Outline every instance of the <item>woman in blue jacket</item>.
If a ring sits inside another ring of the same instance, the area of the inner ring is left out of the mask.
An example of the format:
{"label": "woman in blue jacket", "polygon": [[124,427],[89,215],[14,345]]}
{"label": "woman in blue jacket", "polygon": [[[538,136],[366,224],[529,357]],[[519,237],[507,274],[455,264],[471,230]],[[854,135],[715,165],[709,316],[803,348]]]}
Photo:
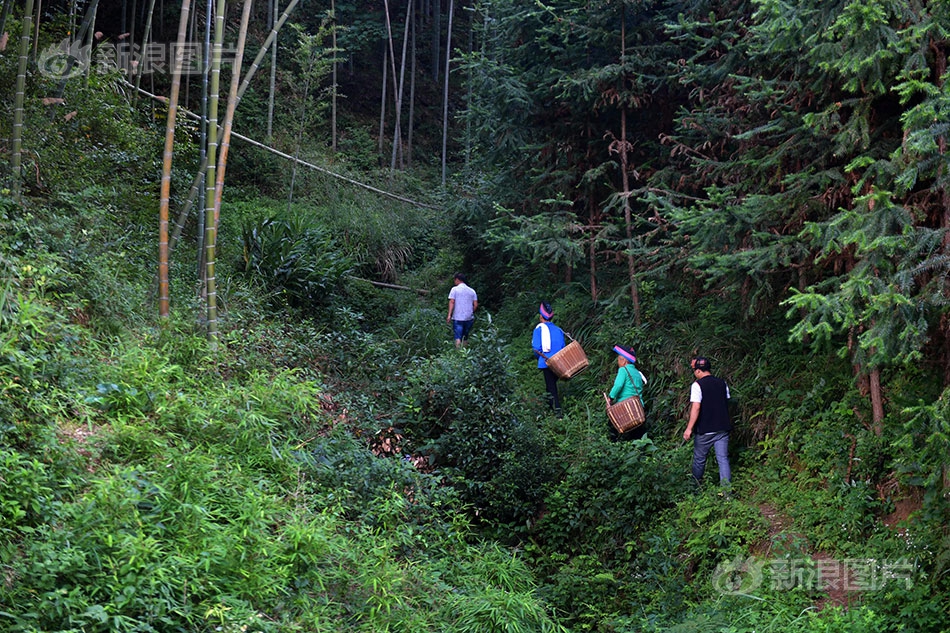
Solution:
{"label": "woman in blue jacket", "polygon": [[533,331],[532,344],[534,353],[538,360],[538,368],[542,371],[551,408],[560,416],[561,412],[557,383],[558,377],[547,365],[546,357],[551,357],[566,346],[564,332],[552,322],[553,312],[551,305],[547,302],[542,302],[539,307],[539,322]]}

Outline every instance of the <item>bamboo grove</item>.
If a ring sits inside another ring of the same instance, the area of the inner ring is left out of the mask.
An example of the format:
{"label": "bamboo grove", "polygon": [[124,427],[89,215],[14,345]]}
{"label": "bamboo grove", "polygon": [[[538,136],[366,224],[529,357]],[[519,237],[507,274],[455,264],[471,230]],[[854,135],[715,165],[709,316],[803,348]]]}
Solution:
{"label": "bamboo grove", "polygon": [[[910,0],[3,0],[0,22],[0,218],[0,629],[101,631],[674,631],[797,632],[945,631],[950,563],[950,177],[948,173],[950,2]],[[692,355],[712,356],[735,394],[735,483],[729,490],[694,487],[683,430]],[[903,563],[907,582],[833,596],[819,587],[765,582],[753,596],[729,584],[746,563],[764,566],[766,559],[815,567],[848,559]],[[589,371],[563,385],[564,416],[551,413],[527,341],[543,300],[590,353]],[[643,394],[649,429],[642,441],[610,442],[601,409],[618,342],[633,343],[649,384]],[[446,285],[457,270],[470,275],[480,303],[471,346],[457,351],[444,321]]]}

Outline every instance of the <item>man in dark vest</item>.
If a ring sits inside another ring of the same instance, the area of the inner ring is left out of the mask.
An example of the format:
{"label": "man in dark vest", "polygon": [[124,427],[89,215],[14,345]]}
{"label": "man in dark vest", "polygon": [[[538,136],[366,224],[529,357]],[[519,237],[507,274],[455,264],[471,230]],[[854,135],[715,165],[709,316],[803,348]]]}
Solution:
{"label": "man in dark vest", "polygon": [[683,436],[687,441],[694,436],[694,446],[691,470],[697,484],[702,483],[708,452],[714,447],[719,468],[720,484],[727,485],[731,482],[731,472],[728,457],[728,442],[732,424],[728,409],[729,389],[725,381],[711,374],[711,363],[707,357],[695,357],[690,363],[696,380],[691,384],[689,421]]}

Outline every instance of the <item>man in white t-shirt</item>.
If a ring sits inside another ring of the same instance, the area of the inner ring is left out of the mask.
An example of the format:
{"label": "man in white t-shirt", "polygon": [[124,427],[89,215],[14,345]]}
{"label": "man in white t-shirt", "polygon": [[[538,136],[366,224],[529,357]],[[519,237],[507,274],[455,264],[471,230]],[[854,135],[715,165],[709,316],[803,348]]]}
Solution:
{"label": "man in white t-shirt", "polygon": [[694,438],[694,452],[691,468],[692,474],[698,485],[702,482],[708,453],[714,448],[719,468],[720,483],[727,486],[731,481],[731,471],[728,455],[729,434],[733,427],[727,404],[731,394],[725,381],[712,375],[710,359],[699,356],[692,359],[690,364],[696,381],[691,384],[689,421],[683,436],[685,441]]}
{"label": "man in white t-shirt", "polygon": [[474,313],[478,306],[478,301],[476,292],[466,284],[466,276],[461,273],[456,273],[454,277],[454,285],[449,294],[448,311],[446,322],[452,324],[456,349],[466,344],[474,321]]}

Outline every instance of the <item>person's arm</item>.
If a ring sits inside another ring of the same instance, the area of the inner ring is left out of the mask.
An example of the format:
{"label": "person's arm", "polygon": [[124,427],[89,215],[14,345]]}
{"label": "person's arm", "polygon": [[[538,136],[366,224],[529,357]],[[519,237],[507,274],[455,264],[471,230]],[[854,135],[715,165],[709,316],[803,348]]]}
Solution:
{"label": "person's arm", "polygon": [[477,310],[478,306],[478,301],[476,298],[473,302],[473,313]]}
{"label": "person's arm", "polygon": [[449,323],[451,322],[452,316],[454,310],[455,300],[451,297],[448,302],[448,313],[446,318],[446,322]]}
{"label": "person's arm", "polygon": [[683,435],[684,440],[689,440],[692,435],[693,430],[697,420],[698,420],[701,404],[701,402],[692,402],[691,404],[688,423]]}
{"label": "person's arm", "polygon": [[616,399],[622,392],[625,380],[625,373],[621,368],[618,372],[613,385],[610,391],[609,396],[612,401]]}
{"label": "person's arm", "polygon": [[533,331],[532,338],[532,346],[535,358],[540,357],[542,348],[541,341],[542,337],[541,332],[541,326],[537,325]]}

